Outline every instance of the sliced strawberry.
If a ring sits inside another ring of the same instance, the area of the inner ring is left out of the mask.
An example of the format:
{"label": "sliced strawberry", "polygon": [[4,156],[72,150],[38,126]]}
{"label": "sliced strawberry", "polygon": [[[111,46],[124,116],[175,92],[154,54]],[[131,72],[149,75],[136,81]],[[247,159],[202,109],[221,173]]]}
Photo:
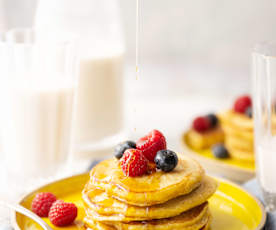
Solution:
{"label": "sliced strawberry", "polygon": [[136,143],[136,148],[140,150],[141,150],[144,155],[149,161],[154,162],[154,159],[156,155],[159,150],[165,150],[166,148],[166,140],[164,136],[160,131],[156,130],[152,130],[149,134],[144,137],[140,138]]}
{"label": "sliced strawberry", "polygon": [[135,177],[144,175],[147,172],[148,168],[148,161],[140,150],[134,149],[127,149],[124,153],[123,157],[121,158],[120,163],[122,169],[125,175],[131,177]]}

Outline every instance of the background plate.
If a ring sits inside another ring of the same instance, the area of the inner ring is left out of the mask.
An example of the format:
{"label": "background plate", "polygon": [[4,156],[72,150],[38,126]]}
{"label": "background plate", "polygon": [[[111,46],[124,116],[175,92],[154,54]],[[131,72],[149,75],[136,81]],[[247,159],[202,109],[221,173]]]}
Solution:
{"label": "background plate", "polygon": [[202,150],[195,150],[188,146],[186,140],[186,136],[187,132],[185,132],[181,138],[181,145],[183,149],[185,154],[193,158],[202,164],[203,167],[210,173],[222,176],[223,177],[229,179],[238,183],[242,183],[247,181],[255,177],[255,167],[254,163],[248,162],[248,163],[233,159],[218,159],[213,156],[210,149]]}
{"label": "background plate", "polygon": [[[211,210],[213,217],[213,221],[211,227],[212,230],[260,230],[264,225],[266,218],[266,214],[262,204],[254,197],[236,185],[230,182],[216,178],[220,184],[218,190],[209,201]],[[70,230],[84,229],[82,223],[82,219],[84,215],[84,211],[81,196],[81,192],[85,184],[89,178],[89,174],[87,173],[60,180],[44,186],[28,194],[20,200],[20,204],[27,208],[30,208],[32,199],[37,192],[53,192],[58,198],[66,201],[75,203],[78,207],[78,216],[74,225],[68,226],[69,227],[57,228],[50,224],[48,218],[42,218],[55,229],[72,229]],[[42,229],[31,220],[17,213],[13,213],[13,224],[16,230],[20,229],[24,230],[35,229]]]}

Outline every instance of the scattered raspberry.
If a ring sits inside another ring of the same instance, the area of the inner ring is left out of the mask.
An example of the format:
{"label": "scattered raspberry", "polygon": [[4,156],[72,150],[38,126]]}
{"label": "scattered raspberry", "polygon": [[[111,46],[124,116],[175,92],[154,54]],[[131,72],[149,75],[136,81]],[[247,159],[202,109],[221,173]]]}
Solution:
{"label": "scattered raspberry", "polygon": [[48,215],[50,208],[55,201],[56,201],[56,197],[51,193],[47,192],[42,192],[37,194],[36,195],[34,199],[33,199],[31,208],[34,213],[41,217],[48,217]]}
{"label": "scattered raspberry", "polygon": [[246,96],[242,96],[237,99],[234,104],[234,111],[240,113],[245,113],[247,109],[251,106],[252,106],[252,102],[250,96],[244,95]]}
{"label": "scattered raspberry", "polygon": [[144,155],[149,161],[154,162],[154,159],[156,155],[159,150],[165,150],[166,148],[166,140],[164,136],[160,131],[156,130],[152,130],[148,135],[139,139],[136,144],[136,148],[140,150],[141,150]]}
{"label": "scattered raspberry", "polygon": [[193,127],[196,131],[201,132],[207,131],[211,126],[209,119],[206,117],[199,116],[201,117],[197,117],[193,122]]}
{"label": "scattered raspberry", "polygon": [[148,166],[148,161],[143,154],[142,151],[135,149],[129,149],[125,151],[123,156],[120,161],[120,164],[123,171],[126,176],[134,177],[143,175],[147,172]]}
{"label": "scattered raspberry", "polygon": [[72,224],[77,216],[77,208],[75,204],[71,203],[67,203],[61,200],[56,200],[58,201],[54,202],[50,209],[49,216],[49,218],[52,224],[59,227],[66,226]]}

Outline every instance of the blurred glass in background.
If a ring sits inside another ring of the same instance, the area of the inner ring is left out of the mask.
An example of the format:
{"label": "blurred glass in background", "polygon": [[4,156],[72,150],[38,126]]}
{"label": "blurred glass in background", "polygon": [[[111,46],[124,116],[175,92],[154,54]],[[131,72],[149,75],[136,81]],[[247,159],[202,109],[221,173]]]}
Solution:
{"label": "blurred glass in background", "polygon": [[31,29],[13,29],[5,33],[0,40],[0,61],[1,65],[0,74],[1,78],[0,95],[0,103],[1,107],[0,124],[2,150],[1,167],[5,169],[4,174],[6,182],[1,188],[1,192],[5,191],[11,196],[27,190],[35,181],[57,175],[66,166],[72,153],[72,132],[73,116],[75,108],[75,102],[77,89],[78,63],[75,41],[66,36],[66,38],[60,37],[56,34],[49,34],[45,37],[41,37],[39,33]]}
{"label": "blurred glass in background", "polygon": [[257,44],[254,48],[252,55],[252,70],[254,105],[254,137],[257,168],[257,174],[260,186],[262,190],[267,211],[276,211],[276,185],[275,176],[276,154],[275,155],[276,147],[276,70],[276,42],[263,42]]}

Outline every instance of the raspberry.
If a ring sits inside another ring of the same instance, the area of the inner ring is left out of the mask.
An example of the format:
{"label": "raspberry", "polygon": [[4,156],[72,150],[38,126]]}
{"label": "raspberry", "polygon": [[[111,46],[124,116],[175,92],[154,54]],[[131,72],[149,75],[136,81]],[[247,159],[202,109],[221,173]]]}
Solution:
{"label": "raspberry", "polygon": [[49,216],[49,218],[52,224],[59,227],[66,226],[72,224],[77,216],[77,208],[75,204],[71,203],[67,203],[61,200],[56,200],[58,201],[54,202],[50,209]]}
{"label": "raspberry", "polygon": [[238,113],[245,113],[247,109],[251,106],[252,106],[252,102],[250,96],[244,95],[246,96],[242,96],[237,99],[234,104],[234,111]]}
{"label": "raspberry", "polygon": [[211,124],[208,118],[206,117],[199,116],[201,117],[197,117],[193,122],[193,127],[196,131],[200,132],[204,132],[208,130],[211,126]]}
{"label": "raspberry", "polygon": [[164,136],[160,131],[156,130],[152,130],[148,135],[139,139],[136,144],[136,148],[140,150],[141,150],[144,155],[149,161],[154,162],[154,159],[156,155],[159,150],[165,150],[166,148],[166,140]]}
{"label": "raspberry", "polygon": [[56,201],[56,197],[51,193],[47,192],[43,192],[36,194],[36,195],[32,202],[31,208],[34,213],[41,217],[48,217],[48,215],[50,208],[55,201]]}
{"label": "raspberry", "polygon": [[125,175],[131,177],[141,176],[145,174],[147,172],[148,168],[148,161],[140,150],[134,149],[129,149],[125,151],[123,157],[121,158],[120,163],[122,169]]}

